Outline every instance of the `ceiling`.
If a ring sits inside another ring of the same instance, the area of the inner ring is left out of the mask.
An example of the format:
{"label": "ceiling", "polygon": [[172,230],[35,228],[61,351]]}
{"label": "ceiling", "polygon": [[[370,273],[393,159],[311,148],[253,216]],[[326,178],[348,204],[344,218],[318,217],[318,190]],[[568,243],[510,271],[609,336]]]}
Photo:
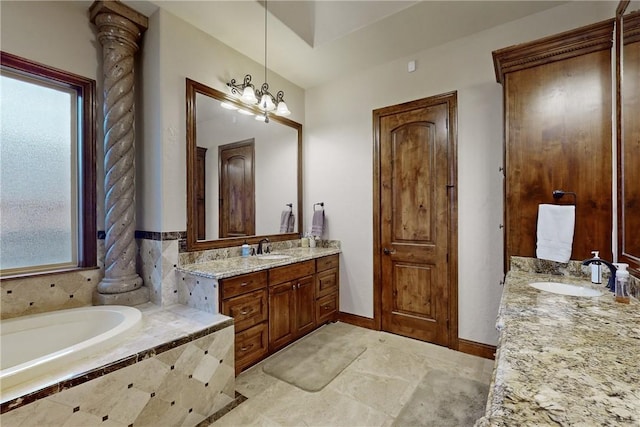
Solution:
{"label": "ceiling", "polygon": [[[429,48],[459,38],[560,5],[567,1],[481,1],[372,1],[368,0],[280,1],[273,0],[267,2],[267,67],[305,90],[345,74],[349,74],[400,58],[407,57]],[[264,2],[249,0],[206,1],[174,0],[125,1],[127,4],[148,16],[159,7],[181,18],[260,64],[264,64],[265,32]]]}

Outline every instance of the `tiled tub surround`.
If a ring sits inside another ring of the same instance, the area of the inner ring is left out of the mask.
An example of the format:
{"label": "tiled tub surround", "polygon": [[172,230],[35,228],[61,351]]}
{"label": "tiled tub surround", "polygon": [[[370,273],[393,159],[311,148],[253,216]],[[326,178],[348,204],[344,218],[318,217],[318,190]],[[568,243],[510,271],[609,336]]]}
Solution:
{"label": "tiled tub surround", "polygon": [[214,313],[219,313],[218,286],[218,280],[225,278],[295,263],[340,253],[339,242],[332,246],[311,248],[294,247],[287,249],[273,249],[271,253],[286,254],[291,258],[272,260],[259,258],[255,256],[245,257],[226,257],[211,261],[185,265],[178,267],[178,277],[179,299],[181,303],[197,309]]}
{"label": "tiled tub surround", "polygon": [[230,404],[235,399],[234,336],[233,320],[225,316],[204,312],[180,305],[161,308],[152,304],[137,307],[143,312],[143,324],[137,332],[128,336],[118,347],[84,359],[73,366],[64,368],[38,380],[2,391],[1,424],[10,426],[110,425],[114,426],[147,425],[195,425]]}
{"label": "tiled tub surround", "polygon": [[[629,304],[616,303],[611,293],[601,285],[593,285],[587,279],[554,274],[517,270],[539,263],[522,259],[512,260],[511,270],[507,275],[500,306],[497,327],[501,330],[486,415],[477,422],[477,426],[562,425],[640,425],[640,303],[634,297]],[[604,291],[602,296],[594,298],[566,296],[541,291],[527,285],[537,281],[550,281],[574,283]],[[560,268],[582,274],[583,270],[578,262]]]}

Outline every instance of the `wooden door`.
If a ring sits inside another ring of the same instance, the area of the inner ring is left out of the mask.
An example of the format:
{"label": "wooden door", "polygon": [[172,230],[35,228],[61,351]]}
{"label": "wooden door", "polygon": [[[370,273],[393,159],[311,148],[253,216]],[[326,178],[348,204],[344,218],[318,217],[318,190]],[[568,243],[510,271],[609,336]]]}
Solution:
{"label": "wooden door", "polygon": [[219,237],[238,237],[255,235],[255,198],[254,175],[254,139],[248,140],[219,147],[219,209],[220,213],[219,222]]}
{"label": "wooden door", "polygon": [[207,148],[201,147],[197,147],[197,154],[196,187],[196,204],[197,226],[197,240],[206,240],[206,159]]}
{"label": "wooden door", "polygon": [[455,131],[450,132],[450,127],[455,125],[456,94],[454,93],[373,111],[379,140],[379,214],[378,218],[379,232],[376,249],[380,270],[381,292],[381,328],[386,331],[446,346],[457,347],[457,328],[450,331],[449,322],[457,312],[455,268],[450,268],[450,253],[455,254]]}
{"label": "wooden door", "polygon": [[314,282],[314,276],[308,276],[298,280],[297,283],[295,293],[295,311],[296,335],[300,336],[305,334],[314,329],[315,325]]}
{"label": "wooden door", "polygon": [[269,349],[273,350],[281,347],[292,341],[294,338],[295,325],[293,316],[294,304],[294,290],[296,286],[296,281],[282,283],[269,287]]}

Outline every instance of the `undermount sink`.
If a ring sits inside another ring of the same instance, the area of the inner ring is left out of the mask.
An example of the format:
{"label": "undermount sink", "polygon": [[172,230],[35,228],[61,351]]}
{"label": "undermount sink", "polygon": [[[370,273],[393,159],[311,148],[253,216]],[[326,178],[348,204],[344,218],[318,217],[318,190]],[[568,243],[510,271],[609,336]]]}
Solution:
{"label": "undermount sink", "polygon": [[601,291],[587,287],[571,284],[555,282],[533,282],[528,285],[537,289],[553,293],[572,296],[593,297],[601,296],[603,294]]}
{"label": "undermount sink", "polygon": [[279,260],[291,258],[291,256],[286,254],[262,254],[255,256],[259,259],[268,260]]}

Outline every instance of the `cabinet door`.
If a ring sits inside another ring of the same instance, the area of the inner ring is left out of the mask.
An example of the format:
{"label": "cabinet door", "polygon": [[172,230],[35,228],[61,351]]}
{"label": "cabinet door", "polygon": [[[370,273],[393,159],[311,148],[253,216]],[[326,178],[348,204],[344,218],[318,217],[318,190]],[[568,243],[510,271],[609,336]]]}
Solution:
{"label": "cabinet door", "polygon": [[269,286],[269,348],[272,350],[281,347],[294,339],[295,331],[295,325],[293,315],[294,307],[294,292],[297,286],[297,282],[286,282],[273,286]]}
{"label": "cabinet door", "polygon": [[314,329],[315,325],[314,283],[314,279],[312,275],[307,277],[297,280],[296,286],[294,294],[295,306],[296,335],[298,336],[303,335]]}

